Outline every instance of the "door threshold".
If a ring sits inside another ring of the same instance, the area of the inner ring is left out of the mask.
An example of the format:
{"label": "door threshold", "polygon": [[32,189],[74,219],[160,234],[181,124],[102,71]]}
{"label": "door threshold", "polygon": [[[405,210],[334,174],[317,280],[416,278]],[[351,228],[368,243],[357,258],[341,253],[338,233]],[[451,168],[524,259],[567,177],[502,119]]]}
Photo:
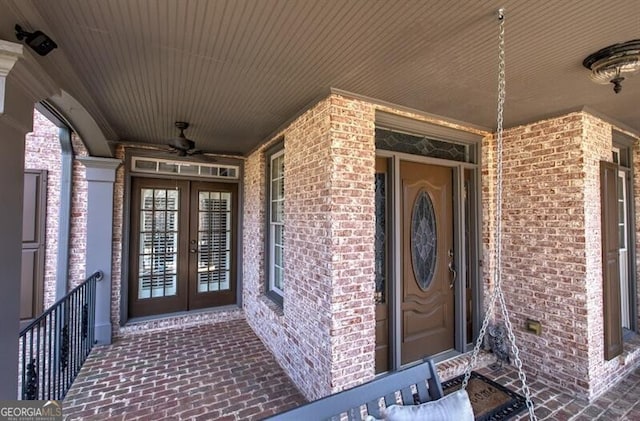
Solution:
{"label": "door threshold", "polygon": [[[464,373],[470,363],[473,351],[469,351],[465,353],[457,353],[457,355],[450,354],[447,356],[439,354],[445,358],[436,359],[435,361],[440,377],[443,381],[456,377]],[[477,370],[489,365],[495,361],[495,355],[484,350],[480,350],[475,364],[472,368],[472,370]]]}
{"label": "door threshold", "polygon": [[[444,381],[460,375],[464,373],[468,365],[473,352],[471,350],[465,353],[461,353],[455,350],[449,350],[427,357],[432,359],[438,370],[440,378]],[[489,365],[495,360],[495,355],[484,350],[480,350],[475,366],[471,369],[477,370]],[[419,360],[402,365],[400,371],[419,364],[424,360]],[[390,373],[392,371],[384,371],[386,372],[377,373],[376,378]]]}
{"label": "door threshold", "polygon": [[185,327],[217,323],[244,318],[244,313],[242,308],[234,304],[225,306],[163,314],[132,318],[127,321],[125,325],[119,328],[117,336],[121,337],[161,330],[176,329]]}
{"label": "door threshold", "polygon": [[[460,352],[452,349],[435,354],[424,357],[431,359],[436,365],[444,361],[451,360],[462,355]],[[400,365],[400,371],[422,363],[424,360],[421,359]]]}

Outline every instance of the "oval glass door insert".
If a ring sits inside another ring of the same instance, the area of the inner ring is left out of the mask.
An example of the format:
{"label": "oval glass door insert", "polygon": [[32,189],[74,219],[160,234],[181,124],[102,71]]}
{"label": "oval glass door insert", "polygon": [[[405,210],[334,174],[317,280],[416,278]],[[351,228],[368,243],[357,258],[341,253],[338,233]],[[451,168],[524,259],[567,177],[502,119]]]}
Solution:
{"label": "oval glass door insert", "polygon": [[437,237],[435,213],[432,201],[429,195],[426,191],[422,191],[418,195],[413,207],[412,214],[410,237],[411,255],[412,263],[415,279],[421,289],[426,290],[432,282],[435,270],[437,249]]}

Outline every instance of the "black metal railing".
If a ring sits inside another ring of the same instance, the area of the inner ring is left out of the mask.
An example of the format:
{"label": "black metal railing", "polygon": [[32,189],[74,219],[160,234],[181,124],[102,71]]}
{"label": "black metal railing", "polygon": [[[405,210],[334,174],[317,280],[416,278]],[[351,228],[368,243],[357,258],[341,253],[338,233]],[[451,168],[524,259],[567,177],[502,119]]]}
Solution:
{"label": "black metal railing", "polygon": [[104,276],[99,270],[57,302],[20,332],[19,379],[19,395],[21,400],[62,400],[68,391],[95,343],[95,319],[96,283]]}

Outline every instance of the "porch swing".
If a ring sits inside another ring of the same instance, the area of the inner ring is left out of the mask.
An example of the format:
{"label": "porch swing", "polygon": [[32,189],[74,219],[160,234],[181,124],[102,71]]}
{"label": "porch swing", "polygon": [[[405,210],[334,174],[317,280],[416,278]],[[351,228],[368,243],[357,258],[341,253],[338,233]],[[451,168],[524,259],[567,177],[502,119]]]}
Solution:
{"label": "porch swing", "polygon": [[[537,421],[529,388],[526,379],[501,285],[502,251],[502,192],[503,188],[502,165],[503,143],[503,116],[505,96],[505,86],[504,9],[500,9],[498,13],[499,27],[499,59],[496,148],[496,195],[495,238],[496,250],[493,257],[495,269],[493,275],[494,286],[474,349],[466,367],[460,389],[445,396],[433,361],[427,359],[422,363],[413,367],[386,375],[350,389],[318,400],[274,416],[267,420],[288,421],[329,419],[341,420],[345,414],[348,420],[361,420],[365,411],[367,415],[365,420],[377,420],[382,416],[390,420],[425,420],[448,421],[473,420],[474,416],[469,397],[466,390],[491,319],[493,319],[497,300],[499,304],[508,339],[511,344],[511,352],[517,369],[529,415],[530,421]],[[383,400],[385,408],[381,410],[379,406]],[[397,405],[399,397],[403,405]]]}

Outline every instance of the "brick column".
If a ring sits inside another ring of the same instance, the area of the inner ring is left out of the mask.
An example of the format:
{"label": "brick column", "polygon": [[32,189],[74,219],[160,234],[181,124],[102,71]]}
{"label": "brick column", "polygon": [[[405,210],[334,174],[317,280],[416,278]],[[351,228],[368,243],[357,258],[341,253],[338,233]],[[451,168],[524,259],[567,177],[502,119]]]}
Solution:
{"label": "brick column", "polygon": [[18,375],[18,336],[19,332],[22,234],[23,183],[25,135],[32,130],[33,108],[35,102],[54,93],[55,89],[50,80],[31,56],[23,48],[21,44],[0,40],[0,141],[2,148],[0,155],[0,196],[2,200],[2,217],[0,221],[0,283],[2,290],[0,297],[0,372],[3,376],[0,386],[0,400],[16,400],[18,391],[17,381]]}
{"label": "brick column", "polygon": [[95,329],[96,339],[99,344],[110,344],[112,339],[111,309],[112,259],[113,205],[113,195],[116,170],[122,162],[118,159],[91,157],[77,158],[86,168],[87,190],[86,263],[86,272],[87,276],[99,270],[103,272],[103,279],[97,283]]}
{"label": "brick column", "polygon": [[375,201],[374,190],[375,150],[375,111],[372,104],[332,94],[303,113],[275,137],[274,142],[284,136],[285,148],[285,293],[283,309],[279,309],[264,296],[264,257],[261,242],[264,238],[265,164],[264,146],[249,156],[245,164],[244,251],[244,309],[248,323],[269,348],[292,380],[307,399],[313,400],[356,385],[375,377],[375,338],[374,269]]}
{"label": "brick column", "polygon": [[327,168],[327,175],[329,179],[331,204],[330,210],[331,294],[331,393],[358,385],[373,378],[375,374],[375,282],[374,266],[375,260],[375,194],[374,190],[375,154],[375,111],[373,106],[363,101],[337,95],[331,95],[330,164]]}

